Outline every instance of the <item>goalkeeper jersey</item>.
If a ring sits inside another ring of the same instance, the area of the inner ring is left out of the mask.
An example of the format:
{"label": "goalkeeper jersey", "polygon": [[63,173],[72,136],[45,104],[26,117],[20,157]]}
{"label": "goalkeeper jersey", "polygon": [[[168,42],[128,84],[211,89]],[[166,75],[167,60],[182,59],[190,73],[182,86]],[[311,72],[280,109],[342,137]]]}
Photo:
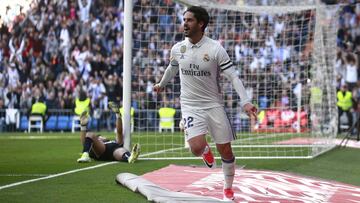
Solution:
{"label": "goalkeeper jersey", "polygon": [[220,72],[231,67],[232,67],[232,62],[224,48],[220,44],[220,43],[205,36],[203,36],[201,40],[196,44],[192,44],[187,38],[183,41],[176,44],[172,47],[171,52],[170,64],[168,68],[178,68],[181,84],[181,94],[180,96],[182,108],[200,109],[204,109],[223,106],[223,99],[220,86]]}

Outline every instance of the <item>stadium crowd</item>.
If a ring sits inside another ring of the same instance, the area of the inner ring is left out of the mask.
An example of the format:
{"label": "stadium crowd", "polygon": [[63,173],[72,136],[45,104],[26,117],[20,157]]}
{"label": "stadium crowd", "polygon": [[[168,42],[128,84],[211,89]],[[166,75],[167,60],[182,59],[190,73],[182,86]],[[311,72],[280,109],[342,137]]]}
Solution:
{"label": "stadium crowd", "polygon": [[[75,109],[75,100],[83,90],[91,101],[91,109],[107,112],[108,101],[120,102],[122,98],[123,46],[124,13],[122,0],[37,0],[28,11],[22,11],[11,21],[2,23],[0,30],[0,132],[5,124],[4,109],[13,108],[29,111],[35,101],[42,99],[49,109]],[[299,84],[306,84],[309,73],[313,44],[314,14],[310,11],[301,12],[296,15],[259,15],[255,17],[250,15],[240,15],[232,11],[223,16],[223,11],[211,10],[212,21],[207,31],[211,37],[220,41],[227,50],[235,65],[239,67],[241,77],[252,98],[258,102],[260,109],[278,105],[289,107],[296,107],[296,95]],[[137,126],[155,127],[154,119],[156,115],[155,110],[162,106],[169,106],[179,110],[179,91],[178,78],[161,94],[154,93],[151,88],[161,77],[169,61],[170,49],[174,43],[183,39],[181,23],[182,19],[183,7],[170,0],[157,1],[143,0],[134,0],[133,35],[132,104],[138,118]],[[348,4],[342,10],[339,21],[339,29],[337,37],[336,80],[338,89],[345,84],[352,93],[354,101],[358,103],[351,111],[360,112],[360,77],[359,73],[360,53],[360,4],[353,1],[341,1]],[[227,107],[237,107],[237,101],[229,83],[225,81],[224,86]],[[272,1],[261,1],[265,4],[271,4]]]}

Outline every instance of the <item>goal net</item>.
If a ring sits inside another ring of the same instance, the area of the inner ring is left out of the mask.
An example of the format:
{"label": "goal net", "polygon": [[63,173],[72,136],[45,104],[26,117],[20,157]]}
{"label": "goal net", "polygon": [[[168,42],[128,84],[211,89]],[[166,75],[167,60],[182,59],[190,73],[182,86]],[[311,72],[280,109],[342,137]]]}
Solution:
{"label": "goal net", "polygon": [[[333,148],[337,130],[336,92],[333,66],[335,58],[337,22],[337,9],[314,1],[236,0],[217,0],[196,1],[192,0],[170,1],[146,1],[136,1],[133,8],[133,48],[131,89],[131,105],[135,112],[131,121],[133,128],[130,141],[142,144],[142,159],[191,159],[195,158],[189,151],[179,126],[181,118],[180,105],[180,90],[179,77],[177,76],[167,85],[164,91],[158,94],[152,91],[152,86],[160,80],[169,62],[170,49],[175,43],[184,39],[182,31],[182,16],[187,6],[198,5],[207,9],[211,17],[206,35],[220,42],[226,49],[252,101],[259,109],[258,120],[251,120],[241,109],[239,98],[229,81],[221,77],[221,83],[225,108],[230,118],[238,138],[232,144],[236,157],[241,158],[312,158]],[[210,146],[215,146],[208,135]]]}

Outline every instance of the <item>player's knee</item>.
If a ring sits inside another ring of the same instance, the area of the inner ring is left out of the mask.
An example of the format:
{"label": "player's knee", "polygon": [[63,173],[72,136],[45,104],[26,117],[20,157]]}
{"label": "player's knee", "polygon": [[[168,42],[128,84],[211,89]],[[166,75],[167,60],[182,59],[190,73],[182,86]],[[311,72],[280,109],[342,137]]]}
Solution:
{"label": "player's knee", "polygon": [[201,147],[200,145],[194,145],[196,146],[191,146],[190,148],[192,153],[196,156],[201,156],[203,154],[204,150],[205,147]]}
{"label": "player's knee", "polygon": [[191,152],[196,156],[201,156],[203,154],[204,150],[207,145],[207,143],[203,136],[196,136],[198,137],[191,138],[188,142],[190,146]]}
{"label": "player's knee", "polygon": [[222,159],[229,160],[233,159],[234,157],[233,153],[230,151],[231,152],[221,153],[223,154],[220,153]]}
{"label": "player's knee", "polygon": [[217,147],[218,151],[222,158],[228,160],[228,159],[232,159],[234,155],[233,154],[231,146],[228,142],[227,144],[217,144]]}

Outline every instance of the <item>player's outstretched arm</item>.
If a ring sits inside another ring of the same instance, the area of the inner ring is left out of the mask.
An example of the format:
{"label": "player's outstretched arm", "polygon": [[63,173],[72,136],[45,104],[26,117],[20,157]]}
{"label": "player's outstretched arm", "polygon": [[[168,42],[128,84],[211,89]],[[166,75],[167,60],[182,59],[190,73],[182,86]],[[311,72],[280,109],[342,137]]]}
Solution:
{"label": "player's outstretched arm", "polygon": [[224,75],[231,81],[233,85],[235,90],[240,97],[241,101],[241,105],[246,113],[251,117],[255,118],[256,121],[257,119],[257,109],[252,103],[251,105],[251,101],[246,92],[244,86],[242,82],[237,75],[234,67],[231,67],[223,71]]}
{"label": "player's outstretched arm", "polygon": [[178,65],[170,64],[169,65],[166,69],[162,78],[161,81],[153,86],[153,90],[157,92],[159,92],[161,91],[163,87],[165,87],[168,82],[177,74],[178,70]]}

